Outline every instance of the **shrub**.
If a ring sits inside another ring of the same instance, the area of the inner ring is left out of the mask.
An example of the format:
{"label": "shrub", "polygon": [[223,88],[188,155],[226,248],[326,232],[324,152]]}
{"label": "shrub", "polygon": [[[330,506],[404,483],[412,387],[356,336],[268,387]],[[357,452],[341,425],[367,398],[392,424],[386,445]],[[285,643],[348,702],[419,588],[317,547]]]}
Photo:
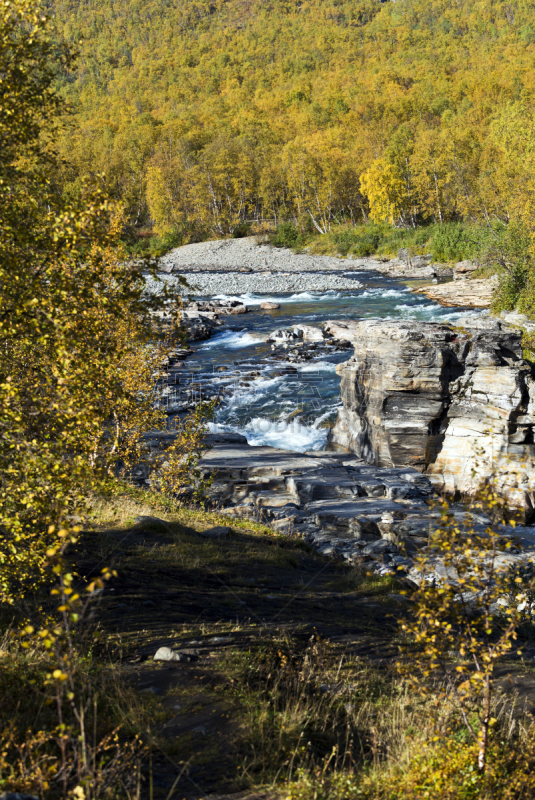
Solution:
{"label": "shrub", "polygon": [[333,233],[331,237],[338,253],[343,256],[347,256],[350,250],[352,254],[362,257],[370,255],[376,252],[376,248],[379,242],[379,236],[375,233],[365,229],[347,227]]}
{"label": "shrub", "polygon": [[535,267],[532,235],[526,226],[516,223],[503,224],[499,222],[479,230],[478,259],[483,266],[492,268],[499,274],[499,285],[493,299],[492,310],[496,313],[502,310],[517,310],[532,316],[535,310],[535,293],[533,282]]}
{"label": "shrub", "polygon": [[461,223],[447,223],[442,225],[437,225],[432,240],[431,251],[434,261],[442,262],[459,261],[474,257],[477,247],[477,238],[474,233],[473,229]]}
{"label": "shrub", "polygon": [[237,239],[246,237],[251,235],[252,223],[242,221],[236,225],[232,233],[232,238]]}
{"label": "shrub", "polygon": [[294,248],[299,246],[302,240],[301,235],[297,227],[291,222],[284,222],[278,225],[271,240],[271,244],[276,247]]}

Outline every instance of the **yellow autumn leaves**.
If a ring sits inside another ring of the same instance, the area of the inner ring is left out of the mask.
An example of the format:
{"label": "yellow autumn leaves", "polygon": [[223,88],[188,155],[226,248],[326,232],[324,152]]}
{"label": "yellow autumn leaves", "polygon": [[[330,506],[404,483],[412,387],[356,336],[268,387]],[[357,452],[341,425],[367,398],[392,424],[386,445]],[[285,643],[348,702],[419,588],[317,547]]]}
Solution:
{"label": "yellow autumn leaves", "polygon": [[0,173],[0,455],[0,602],[18,604],[28,596],[37,601],[42,584],[55,579],[61,554],[80,531],[85,497],[118,475],[127,475],[134,464],[147,457],[142,434],[165,425],[166,413],[155,403],[154,390],[166,349],[177,333],[175,314],[164,329],[157,313],[164,298],[149,295],[142,270],[128,263],[119,241],[125,223],[121,209],[97,186],[82,182],[77,199],[62,198],[52,180],[59,163],[47,140],[62,125],[65,109],[53,86],[58,65],[57,50],[46,17],[37,12],[31,0],[0,0],[0,134],[2,141]]}
{"label": "yellow autumn leaves", "polygon": [[190,0],[174,6],[149,0],[141,7],[132,0],[90,0],[82,5],[53,0],[58,36],[80,48],[78,67],[60,74],[61,91],[76,107],[76,125],[57,138],[65,162],[59,169],[58,182],[67,193],[77,192],[82,175],[105,172],[108,189],[124,202],[129,223],[136,228],[153,226],[159,232],[178,229],[185,239],[193,233],[215,236],[229,235],[248,219],[291,219],[321,233],[340,222],[387,218],[410,226],[425,221],[527,219],[531,217],[530,139],[533,114],[532,13],[531,4],[484,0],[476,5],[435,0],[403,0],[399,3],[340,0],[335,11],[318,0],[292,6],[277,0],[268,7],[253,2],[245,15],[238,0],[204,6]]}

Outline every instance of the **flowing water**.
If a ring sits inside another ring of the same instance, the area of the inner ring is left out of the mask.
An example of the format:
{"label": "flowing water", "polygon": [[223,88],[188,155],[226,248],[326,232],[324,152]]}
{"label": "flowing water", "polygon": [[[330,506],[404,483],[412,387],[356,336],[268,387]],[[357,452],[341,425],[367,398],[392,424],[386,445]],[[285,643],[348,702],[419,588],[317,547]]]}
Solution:
{"label": "flowing water", "polygon": [[[301,293],[297,294],[263,296],[252,294],[237,296],[218,295],[214,299],[239,299],[251,309],[247,315],[227,317],[225,327],[208,341],[193,345],[195,352],[186,362],[191,380],[198,386],[209,384],[220,393],[222,402],[218,406],[211,427],[212,431],[229,431],[244,434],[251,445],[266,445],[298,451],[320,450],[325,447],[329,427],[334,423],[340,404],[340,378],[335,372],[336,364],[350,358],[352,349],[326,354],[303,364],[272,360],[270,343],[266,341],[269,334],[280,328],[290,328],[299,323],[321,326],[326,320],[378,318],[391,319],[412,319],[424,321],[452,321],[466,313],[465,309],[443,308],[424,297],[413,294],[403,283],[372,273],[358,272],[358,280],[364,284],[364,288],[350,292]],[[259,305],[266,301],[278,302],[281,306],[277,311],[261,311]]]}

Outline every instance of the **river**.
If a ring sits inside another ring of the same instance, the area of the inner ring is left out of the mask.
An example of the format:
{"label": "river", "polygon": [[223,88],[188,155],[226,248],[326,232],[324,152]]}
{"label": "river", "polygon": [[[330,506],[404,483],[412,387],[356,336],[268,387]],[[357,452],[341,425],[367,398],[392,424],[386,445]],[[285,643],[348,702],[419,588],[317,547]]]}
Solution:
{"label": "river", "polygon": [[[302,323],[319,327],[328,320],[375,318],[435,321],[452,321],[466,312],[466,308],[444,308],[419,295],[412,294],[408,285],[372,272],[350,273],[361,282],[364,288],[347,292],[335,292],[262,295],[248,294],[236,296],[216,295],[214,299],[238,299],[251,309],[247,315],[227,317],[223,328],[207,341],[192,345],[194,352],[187,361],[187,369],[194,386],[212,385],[221,397],[211,426],[212,431],[236,432],[245,435],[250,445],[267,445],[301,452],[324,449],[327,440],[328,428],[334,423],[340,403],[340,378],[335,372],[336,364],[349,358],[352,350],[323,354],[301,365],[273,359],[268,336],[276,330]],[[259,304],[265,301],[280,303],[280,310],[262,311]]]}

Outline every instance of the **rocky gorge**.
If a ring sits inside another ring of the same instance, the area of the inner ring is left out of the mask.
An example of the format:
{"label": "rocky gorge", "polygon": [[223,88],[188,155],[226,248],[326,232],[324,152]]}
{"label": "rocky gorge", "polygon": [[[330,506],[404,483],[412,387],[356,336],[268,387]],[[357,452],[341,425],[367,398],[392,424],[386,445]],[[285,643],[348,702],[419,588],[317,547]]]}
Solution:
{"label": "rocky gorge", "polygon": [[521,331],[490,317],[469,315],[456,320],[455,326],[432,323],[373,321],[328,323],[325,327],[335,338],[351,341],[355,354],[337,368],[342,377],[341,390],[343,405],[330,437],[331,441],[379,466],[412,466],[427,475],[437,490],[452,496],[473,495],[483,479],[495,473],[512,506],[521,510],[525,518],[531,519],[535,512],[533,477],[534,462],[535,384],[531,365],[522,358]]}
{"label": "rocky gorge", "polygon": [[[326,304],[321,313],[296,317],[294,324],[277,327],[290,303],[299,303],[315,274],[326,285],[349,264],[346,260],[297,255],[292,283],[304,292],[287,297],[272,274],[268,298],[260,275],[250,272],[254,252],[250,243],[239,242],[243,254],[237,257],[235,243],[208,243],[181,249],[168,257],[168,265],[182,269],[193,251],[208,262],[210,245],[215,245],[212,263],[193,262],[188,279],[193,286],[199,278],[224,282],[228,291],[215,295],[207,292],[185,306],[183,319],[192,347],[170,362],[167,391],[172,393],[175,379],[196,356],[211,353],[210,370],[196,384],[203,392],[190,392],[186,401],[169,403],[169,414],[184,413],[199,399],[216,399],[224,407],[257,403],[257,408],[288,406],[283,421],[298,413],[295,394],[307,365],[335,371],[341,380],[335,415],[316,444],[293,449],[291,436],[283,433],[273,439],[258,433],[260,417],[247,424],[215,424],[206,441],[207,451],[200,465],[204,474],[213,476],[209,502],[227,514],[261,519],[280,532],[301,536],[322,552],[348,560],[370,560],[380,572],[401,568],[410,576],[415,553],[425,546],[436,519],[432,506],[442,494],[461,502],[472,496],[483,479],[492,474],[524,527],[505,534],[514,538],[516,553],[504,553],[504,559],[531,559],[535,536],[530,524],[535,516],[534,473],[535,382],[531,364],[523,359],[519,316],[498,320],[485,313],[440,313],[434,305],[419,319],[419,305],[395,304],[408,318],[372,315],[374,297],[417,297],[407,288],[370,289],[369,275],[387,275],[385,263],[361,259],[348,276],[360,312],[351,313],[351,303],[336,320],[326,316],[335,293],[316,296],[314,310]],[[466,277],[476,266],[462,262],[449,270],[454,280],[435,288],[461,291],[464,283],[474,286],[478,281]],[[426,261],[408,264],[399,259],[387,269],[423,272],[438,268]],[[240,258],[244,258],[242,294],[233,297],[228,269],[238,279]],[[280,273],[289,272],[293,261],[287,252],[270,253]],[[467,512],[461,504],[454,512],[462,522]],[[289,393],[283,393],[285,379]]]}

